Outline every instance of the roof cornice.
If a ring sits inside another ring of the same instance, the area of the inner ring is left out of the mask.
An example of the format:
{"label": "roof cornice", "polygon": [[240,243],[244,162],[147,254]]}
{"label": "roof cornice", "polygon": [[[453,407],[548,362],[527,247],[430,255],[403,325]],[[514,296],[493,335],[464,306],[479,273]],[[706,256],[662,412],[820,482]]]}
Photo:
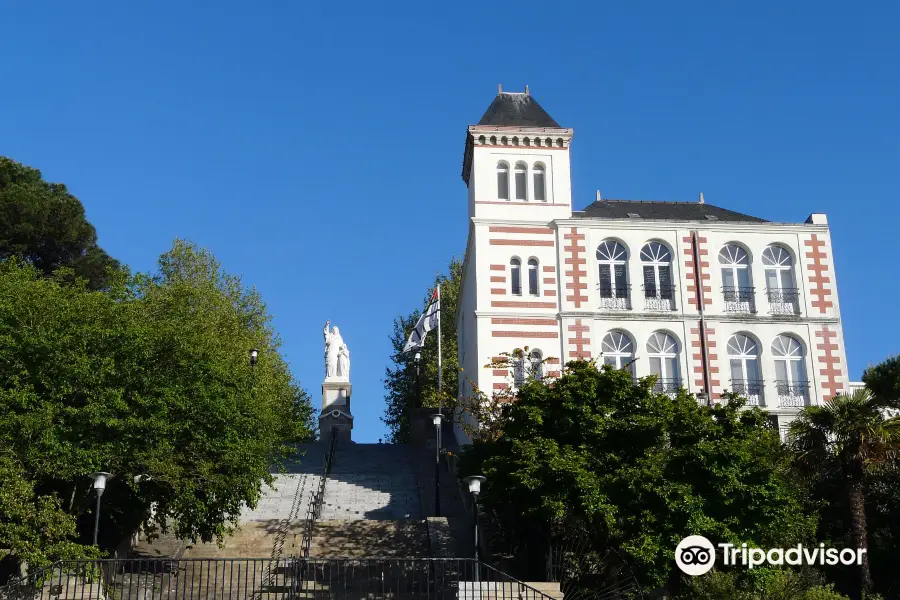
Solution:
{"label": "roof cornice", "polygon": [[[467,130],[462,171],[462,179],[468,185],[471,172],[474,148],[478,146],[485,147],[524,149],[568,149],[574,136],[574,129],[568,128],[513,126],[469,125]],[[509,135],[507,134],[524,134],[522,135]]]}

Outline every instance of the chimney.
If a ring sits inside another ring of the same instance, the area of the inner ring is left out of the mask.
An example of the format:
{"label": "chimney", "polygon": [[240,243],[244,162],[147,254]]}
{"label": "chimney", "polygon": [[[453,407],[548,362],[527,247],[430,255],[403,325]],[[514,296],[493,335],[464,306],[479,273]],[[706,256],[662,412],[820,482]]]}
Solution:
{"label": "chimney", "polygon": [[498,94],[502,94],[503,93],[502,84],[501,82],[499,85],[498,83]]}
{"label": "chimney", "polygon": [[525,95],[530,95],[529,87],[526,83],[525,88]]}
{"label": "chimney", "polygon": [[705,204],[705,202],[704,197],[702,192],[700,192],[699,197],[699,203],[701,204]]}
{"label": "chimney", "polygon": [[597,190],[596,193],[596,201],[601,201],[602,199],[600,190]]}

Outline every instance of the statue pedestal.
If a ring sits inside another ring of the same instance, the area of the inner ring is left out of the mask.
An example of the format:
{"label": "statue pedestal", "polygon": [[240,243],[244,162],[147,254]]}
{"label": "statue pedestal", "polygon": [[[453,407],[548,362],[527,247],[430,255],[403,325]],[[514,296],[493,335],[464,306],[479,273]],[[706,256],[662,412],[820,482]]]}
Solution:
{"label": "statue pedestal", "polygon": [[338,441],[350,442],[353,422],[350,406],[351,391],[352,387],[349,380],[332,378],[324,381],[322,385],[322,410],[319,417],[320,436],[323,441],[330,441],[333,432]]}

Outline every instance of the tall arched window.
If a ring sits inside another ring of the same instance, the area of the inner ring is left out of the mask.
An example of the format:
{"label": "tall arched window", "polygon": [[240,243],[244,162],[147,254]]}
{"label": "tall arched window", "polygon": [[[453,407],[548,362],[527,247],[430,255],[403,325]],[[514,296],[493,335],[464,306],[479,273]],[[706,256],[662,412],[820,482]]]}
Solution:
{"label": "tall arched window", "polygon": [[753,304],[754,293],[750,271],[750,261],[747,252],[741,247],[735,244],[728,244],[721,249],[718,255],[718,260],[721,267],[725,308],[726,312],[754,312],[755,308]]}
{"label": "tall arched window", "polygon": [[521,386],[525,380],[525,361],[523,351],[518,349],[513,352],[513,374],[515,387]]}
{"label": "tall arched window", "polygon": [[512,258],[510,262],[510,271],[511,293],[514,295],[521,295],[522,291],[521,282],[521,260],[517,258]]}
{"label": "tall arched window", "polygon": [[527,166],[522,162],[518,162],[515,166],[514,178],[515,182],[515,199],[521,201],[527,200]]}
{"label": "tall arched window", "polygon": [[622,310],[630,308],[628,303],[629,293],[627,279],[627,253],[623,245],[616,241],[608,240],[601,243],[597,248],[596,255],[599,265],[599,285],[601,304],[601,308]]}
{"label": "tall arched window", "polygon": [[533,349],[530,354],[530,369],[531,375],[534,379],[538,380],[543,377],[543,357],[541,351],[537,349]]}
{"label": "tall arched window", "polygon": [[757,343],[751,338],[744,334],[735,334],[728,341],[727,348],[730,364],[732,391],[748,398],[748,405],[762,405],[762,393],[763,393],[759,362],[759,349]]}
{"label": "tall arched window", "polygon": [[806,379],[803,348],[799,341],[789,335],[779,335],[774,340],[771,347],[772,353],[775,360],[776,383],[780,406],[806,406],[808,399],[808,389],[809,385]]}
{"label": "tall arched window", "polygon": [[627,366],[628,370],[634,375],[634,345],[632,340],[627,333],[620,331],[611,331],[605,335],[601,342],[601,349],[605,365],[610,365],[617,370]]}
{"label": "tall arched window", "polygon": [[646,346],[650,362],[650,372],[658,377],[655,386],[656,391],[666,393],[676,392],[680,386],[680,373],[678,363],[679,349],[678,344],[674,337],[664,332],[655,332],[650,336]]}
{"label": "tall arched window", "polygon": [[545,169],[543,164],[538,163],[533,166],[533,196],[535,201],[546,201],[545,182]]}
{"label": "tall arched window", "polygon": [[798,290],[795,284],[793,272],[793,260],[791,254],[783,247],[776,245],[770,245],[762,252],[762,262],[765,268],[766,284],[766,292],[771,312],[775,314],[795,314],[799,309],[799,297]]}
{"label": "tall arched window", "polygon": [[674,310],[674,287],[672,281],[672,254],[667,246],[659,242],[651,241],[644,245],[640,254],[643,270],[643,282],[645,301],[645,308],[653,310]]}
{"label": "tall arched window", "polygon": [[538,276],[539,268],[539,261],[535,258],[528,259],[528,284],[529,294],[533,296],[538,296],[539,294]]}
{"label": "tall arched window", "polygon": [[503,161],[497,164],[497,173],[498,199],[505,200],[509,200],[509,165]]}

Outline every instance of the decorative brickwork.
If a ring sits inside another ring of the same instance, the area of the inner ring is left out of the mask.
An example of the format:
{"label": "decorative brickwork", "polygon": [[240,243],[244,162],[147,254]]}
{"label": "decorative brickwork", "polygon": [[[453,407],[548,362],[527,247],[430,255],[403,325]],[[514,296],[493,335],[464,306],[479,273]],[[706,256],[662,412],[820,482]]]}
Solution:
{"label": "decorative brickwork", "polygon": [[[716,341],[713,337],[716,330],[706,327],[706,337],[709,368],[709,377],[711,390],[707,390],[712,400],[716,400],[721,397],[721,393],[715,390],[721,389]],[[691,337],[692,361],[694,365],[694,385],[701,390],[705,388],[704,372],[703,349],[699,326],[690,330]]]}
{"label": "decorative brickwork", "polygon": [[554,247],[554,240],[540,240],[518,239],[489,239],[489,245],[520,246],[526,246],[533,247],[537,246],[546,247]]}
{"label": "decorative brickwork", "polygon": [[526,227],[504,226],[489,226],[489,232],[494,233],[504,233],[527,234],[533,234],[542,235],[540,234],[553,235],[553,229],[545,227]]}
{"label": "decorative brickwork", "polygon": [[568,351],[569,359],[581,359],[590,360],[592,357],[590,345],[591,343],[590,337],[583,335],[590,330],[588,325],[582,324],[582,319],[576,319],[574,324],[568,326],[567,329],[573,337],[568,338],[568,344],[575,347]]}
{"label": "decorative brickwork", "polygon": [[[699,310],[700,302],[700,294],[697,287],[697,277],[695,271],[695,265],[693,255],[692,240],[692,236],[685,236],[682,241],[688,246],[684,249],[685,261],[684,259],[685,277],[687,284],[686,290],[689,294],[688,299],[688,304],[693,305],[695,309]],[[697,236],[698,246],[698,252],[700,259],[700,263],[701,279],[704,285],[702,289],[704,302],[704,306],[708,306],[712,304],[712,300],[711,296],[712,290],[711,286],[707,285],[710,280],[708,254],[708,250],[705,246],[707,239],[706,237]]]}
{"label": "decorative brickwork", "polygon": [[833,308],[833,303],[828,297],[834,293],[829,285],[832,281],[829,272],[828,257],[824,249],[825,241],[819,239],[817,235],[813,234],[810,239],[805,241],[804,244],[808,250],[805,255],[808,260],[806,267],[809,272],[808,280],[810,284],[810,293],[813,298],[811,302],[813,309],[818,309],[819,314],[825,314],[829,308]]}
{"label": "decorative brickwork", "polygon": [[821,385],[824,391],[823,400],[827,401],[842,391],[844,387],[842,381],[844,373],[839,353],[839,348],[837,342],[837,332],[824,325],[821,330],[815,332],[815,336],[821,341],[816,343],[816,348],[818,352],[819,373],[822,378]]}
{"label": "decorative brickwork", "polygon": [[585,234],[579,234],[577,228],[571,228],[570,233],[563,235],[568,244],[564,246],[565,257],[564,261],[568,269],[563,273],[569,280],[566,284],[566,289],[571,294],[566,296],[567,300],[573,302],[576,308],[580,308],[587,300],[586,292],[587,286],[587,274],[585,270],[586,260],[585,255],[586,251],[584,243]]}

